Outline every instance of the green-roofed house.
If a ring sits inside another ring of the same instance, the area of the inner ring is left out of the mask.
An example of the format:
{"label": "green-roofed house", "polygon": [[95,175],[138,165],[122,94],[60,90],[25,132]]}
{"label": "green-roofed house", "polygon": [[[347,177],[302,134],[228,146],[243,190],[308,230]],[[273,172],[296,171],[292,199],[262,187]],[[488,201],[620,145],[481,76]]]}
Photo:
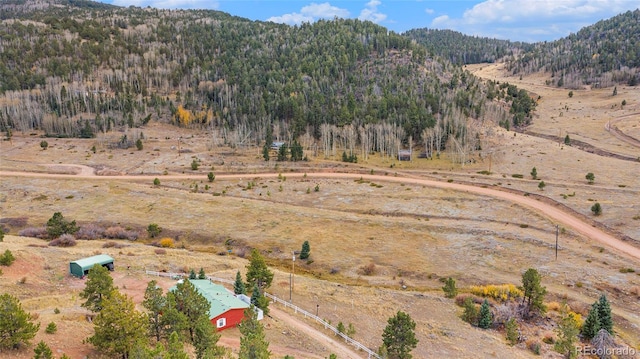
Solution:
{"label": "green-roofed house", "polygon": [[[207,279],[188,279],[194,286],[199,293],[210,303],[209,318],[212,324],[220,331],[229,328],[234,327],[240,323],[244,317],[244,312],[250,305],[250,299],[245,296],[236,296],[222,285],[216,284]],[[262,311],[258,312],[258,319],[262,319]],[[172,292],[176,287],[169,288]]]}
{"label": "green-roofed house", "polygon": [[84,258],[74,261],[70,262],[69,266],[71,274],[77,277],[81,278],[89,273],[87,272],[96,265],[100,265],[107,268],[108,270],[113,271],[114,269],[114,259],[106,254],[101,254],[90,257]]}

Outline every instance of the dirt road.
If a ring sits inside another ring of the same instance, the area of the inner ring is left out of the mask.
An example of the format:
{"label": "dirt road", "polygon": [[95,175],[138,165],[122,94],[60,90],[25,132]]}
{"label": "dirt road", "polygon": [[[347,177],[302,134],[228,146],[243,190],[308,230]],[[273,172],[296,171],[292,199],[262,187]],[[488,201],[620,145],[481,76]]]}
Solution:
{"label": "dirt road", "polygon": [[329,351],[337,355],[338,358],[351,359],[359,359],[363,357],[353,350],[349,348],[343,343],[334,337],[325,334],[312,327],[306,323],[301,321],[287,313],[276,307],[276,303],[272,305],[270,305],[269,310],[272,316],[303,333],[313,338],[322,344],[327,346]]}
{"label": "dirt road", "polygon": [[623,116],[614,120],[608,121],[605,125],[605,129],[618,139],[627,143],[633,146],[640,148],[640,140],[626,134],[619,129],[615,124],[630,117],[639,117],[640,113],[634,113],[627,115]]}
{"label": "dirt road", "polygon": [[[469,185],[416,178],[356,174],[340,173],[287,173],[287,177],[293,178],[306,176],[312,178],[361,179],[375,181],[380,181],[420,185],[467,192],[500,199],[523,205],[542,214],[555,221],[580,233],[590,239],[614,250],[620,254],[625,255],[640,263],[640,248],[636,247],[608,234],[603,231],[560,209],[532,198],[500,190]],[[137,175],[107,176],[97,176],[87,169],[82,169],[79,174],[60,174],[0,171],[0,176],[72,179],[107,180],[152,181],[151,176]],[[278,173],[264,173],[262,174],[239,174],[227,175],[221,174],[216,176],[217,179],[264,178],[278,178]],[[164,175],[162,179],[202,179],[204,175]]]}

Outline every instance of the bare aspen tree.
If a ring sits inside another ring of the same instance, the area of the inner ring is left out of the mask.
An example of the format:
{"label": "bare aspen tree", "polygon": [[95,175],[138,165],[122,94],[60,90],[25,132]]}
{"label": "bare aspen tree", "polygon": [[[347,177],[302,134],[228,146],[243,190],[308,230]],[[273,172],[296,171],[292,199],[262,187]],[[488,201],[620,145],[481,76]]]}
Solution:
{"label": "bare aspen tree", "polygon": [[353,126],[354,125],[349,125],[344,127],[343,132],[346,139],[347,148],[349,152],[349,155],[353,156],[357,140],[357,132]]}
{"label": "bare aspen tree", "polygon": [[324,157],[325,159],[329,157],[331,152],[331,127],[328,123],[324,123],[320,125],[321,139],[323,146]]}

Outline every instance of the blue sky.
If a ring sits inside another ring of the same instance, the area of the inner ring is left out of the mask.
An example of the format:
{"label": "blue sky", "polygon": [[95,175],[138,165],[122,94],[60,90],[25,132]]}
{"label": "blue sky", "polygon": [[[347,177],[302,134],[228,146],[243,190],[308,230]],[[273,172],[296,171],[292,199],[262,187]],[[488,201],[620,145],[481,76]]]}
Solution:
{"label": "blue sky", "polygon": [[634,10],[640,7],[640,0],[449,0],[341,0],[337,1],[277,0],[100,0],[103,2],[123,6],[155,7],[169,9],[212,9],[255,20],[279,22],[293,25],[305,22],[312,22],[322,18],[355,18],[372,21],[393,31],[400,32],[415,28],[449,29],[472,35],[527,42],[554,40],[576,32],[581,28],[629,10]]}

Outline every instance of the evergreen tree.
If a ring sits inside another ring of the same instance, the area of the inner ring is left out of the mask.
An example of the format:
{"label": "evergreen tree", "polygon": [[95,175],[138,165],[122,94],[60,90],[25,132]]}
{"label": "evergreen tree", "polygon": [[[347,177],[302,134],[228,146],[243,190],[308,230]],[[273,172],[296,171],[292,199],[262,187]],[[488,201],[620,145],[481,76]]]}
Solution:
{"label": "evergreen tree", "polygon": [[466,297],[463,303],[464,310],[461,318],[466,322],[470,324],[475,326],[478,322],[478,310],[476,306],[471,297]]}
{"label": "evergreen tree", "polygon": [[456,287],[456,280],[450,277],[445,280],[445,284],[442,288],[443,292],[444,291],[446,299],[447,298],[453,298],[457,296],[458,291]]}
{"label": "evergreen tree", "polygon": [[251,252],[248,265],[247,263],[246,283],[252,287],[256,282],[261,289],[265,289],[269,287],[273,279],[274,274],[268,268],[264,259],[257,249],[253,248]]}
{"label": "evergreen tree", "polygon": [[579,332],[579,324],[574,312],[566,312],[566,310],[562,317],[561,321],[556,329],[556,331],[558,338],[554,344],[554,350],[562,354],[566,355],[567,358],[571,359],[577,357],[577,351],[575,343],[578,341],[577,335]]}
{"label": "evergreen tree", "polygon": [[265,144],[262,149],[262,154],[263,158],[265,161],[269,161],[270,159],[270,149],[269,145]]}
{"label": "evergreen tree", "polygon": [[487,329],[491,327],[493,323],[492,316],[490,309],[490,306],[487,299],[485,299],[482,304],[480,310],[479,316],[478,327],[482,328],[483,329]]}
{"label": "evergreen tree", "polygon": [[217,333],[214,327],[206,317],[201,317],[196,324],[195,331],[194,344],[197,359],[201,359],[219,357],[224,354],[224,348],[217,346],[218,341],[221,335]]}
{"label": "evergreen tree", "polygon": [[57,326],[55,322],[50,322],[47,326],[45,330],[46,333],[49,334],[55,334],[57,331]]}
{"label": "evergreen tree", "polygon": [[162,231],[162,229],[159,225],[155,223],[150,223],[147,228],[147,232],[150,238],[154,238],[158,236]]}
{"label": "evergreen tree", "polygon": [[241,334],[240,343],[239,359],[269,359],[271,354],[268,348],[269,344],[266,340],[263,325],[258,321],[256,312],[251,307],[245,310],[245,317],[238,327]]}
{"label": "evergreen tree", "polygon": [[310,245],[308,241],[304,241],[302,246],[301,251],[299,256],[301,260],[308,259],[310,255]]}
{"label": "evergreen tree", "polygon": [[258,283],[254,284],[252,291],[251,300],[251,305],[256,306],[254,307],[259,307],[259,300],[261,296],[261,294],[258,285],[256,284]]}
{"label": "evergreen tree", "polygon": [[522,280],[523,302],[526,301],[529,309],[534,309],[543,314],[546,310],[543,301],[546,294],[546,288],[541,285],[541,277],[537,270],[530,268],[522,275]]}
{"label": "evergreen tree", "polygon": [[11,251],[8,249],[6,249],[4,253],[1,255],[0,256],[0,265],[5,266],[10,266],[15,260],[15,258]]}
{"label": "evergreen tree", "polygon": [[277,161],[286,161],[288,160],[289,152],[288,147],[286,143],[283,143],[278,150]]}
{"label": "evergreen tree", "polygon": [[64,234],[73,234],[78,231],[78,228],[75,221],[69,221],[65,219],[61,212],[55,212],[53,216],[47,221],[46,227],[48,235],[52,238],[57,238]]}
{"label": "evergreen tree", "polygon": [[599,299],[598,304],[598,314],[600,326],[600,329],[604,329],[608,332],[613,335],[613,323],[610,303],[609,302],[606,296],[606,294],[602,294]]}
{"label": "evergreen tree", "polygon": [[189,279],[197,279],[197,276],[194,270],[195,269],[191,269],[189,275]]}
{"label": "evergreen tree", "polygon": [[0,350],[17,348],[22,344],[28,345],[30,340],[34,338],[40,327],[40,323],[34,324],[32,317],[29,313],[24,311],[19,300],[9,294],[2,294],[0,297]]}
{"label": "evergreen tree", "polygon": [[591,172],[590,172],[586,174],[585,177],[587,180],[589,184],[593,184],[595,179],[595,175]]}
{"label": "evergreen tree", "polygon": [[34,349],[34,351],[35,355],[34,355],[33,359],[53,359],[53,353],[49,346],[43,341],[40,341]]}
{"label": "evergreen tree", "polygon": [[182,313],[183,313],[187,320],[186,322],[189,335],[189,340],[193,343],[195,334],[195,328],[200,318],[204,316],[208,317],[210,306],[209,302],[200,294],[189,280],[185,280],[185,281],[176,285],[176,289],[172,292],[175,298],[176,309]]}
{"label": "evergreen tree", "polygon": [[5,234],[5,231],[3,227],[1,225],[0,228],[0,242],[3,242]]}
{"label": "evergreen tree", "polygon": [[237,271],[237,272],[234,284],[234,294],[238,295],[239,294],[246,294],[246,288],[245,284],[242,279],[240,272],[241,271]]}
{"label": "evergreen tree", "polygon": [[169,338],[167,349],[167,355],[163,358],[170,359],[189,359],[189,357],[184,350],[184,345],[181,341],[178,333],[174,331]]}
{"label": "evergreen tree", "polygon": [[591,210],[594,214],[594,215],[598,216],[601,215],[602,211],[602,207],[599,202],[597,202],[592,205]]}
{"label": "evergreen tree", "polygon": [[519,337],[518,330],[518,326],[516,321],[515,318],[511,318],[505,323],[506,338],[510,345],[514,345],[517,344]]}
{"label": "evergreen tree", "polygon": [[201,267],[198,274],[198,279],[206,279],[206,275],[204,269]]}
{"label": "evergreen tree", "polygon": [[137,343],[145,338],[147,333],[147,321],[146,316],[135,309],[135,305],[131,299],[125,295],[113,290],[103,302],[103,307],[94,320],[95,334],[86,340],[98,349],[112,356],[122,356],[126,358]]}
{"label": "evergreen tree", "polygon": [[156,343],[155,347],[149,347],[147,340],[140,340],[135,343],[128,356],[128,359],[155,359],[164,358],[168,355],[162,342]]}
{"label": "evergreen tree", "polygon": [[163,337],[168,338],[172,332],[176,332],[180,335],[188,329],[188,320],[185,314],[178,310],[178,309],[174,292],[168,292],[166,296],[166,305],[165,305],[160,318],[160,326]]}
{"label": "evergreen tree", "polygon": [[300,161],[303,159],[303,155],[304,155],[302,146],[295,140],[294,140],[291,146],[290,153],[291,151],[291,161]]}
{"label": "evergreen tree", "polygon": [[570,136],[567,134],[564,139],[564,143],[565,145],[570,146],[571,144]]}
{"label": "evergreen tree", "polygon": [[599,306],[597,301],[591,305],[592,307],[588,314],[581,329],[581,333],[584,338],[588,340],[592,339],[597,334],[600,329]]}
{"label": "evergreen tree", "polygon": [[81,305],[94,312],[98,312],[102,309],[104,300],[114,291],[113,280],[109,273],[108,269],[98,264],[89,270],[86,283],[84,290],[80,293],[80,297],[86,299],[86,302]]}
{"label": "evergreen tree", "polygon": [[545,186],[546,188],[546,183],[544,181],[540,181],[538,185],[538,187],[540,190],[544,190]]}
{"label": "evergreen tree", "polygon": [[388,319],[388,323],[383,332],[382,336],[383,344],[387,351],[389,358],[394,359],[412,359],[411,351],[417,346],[418,341],[415,337],[415,323],[408,314],[401,311],[398,311],[396,315]]}
{"label": "evergreen tree", "polygon": [[263,295],[260,289],[257,284],[255,284],[252,291],[251,302],[251,304],[255,306],[256,307],[261,309],[265,315],[267,315],[269,311],[268,306],[269,302],[267,298]]}
{"label": "evergreen tree", "polygon": [[163,296],[162,289],[158,286],[156,281],[153,280],[149,282],[144,295],[143,306],[148,310],[148,315],[149,333],[156,338],[156,341],[160,341],[162,329],[161,317],[166,305],[166,297]]}
{"label": "evergreen tree", "polygon": [[536,167],[533,167],[531,171],[531,175],[534,180],[537,179],[537,171]]}

